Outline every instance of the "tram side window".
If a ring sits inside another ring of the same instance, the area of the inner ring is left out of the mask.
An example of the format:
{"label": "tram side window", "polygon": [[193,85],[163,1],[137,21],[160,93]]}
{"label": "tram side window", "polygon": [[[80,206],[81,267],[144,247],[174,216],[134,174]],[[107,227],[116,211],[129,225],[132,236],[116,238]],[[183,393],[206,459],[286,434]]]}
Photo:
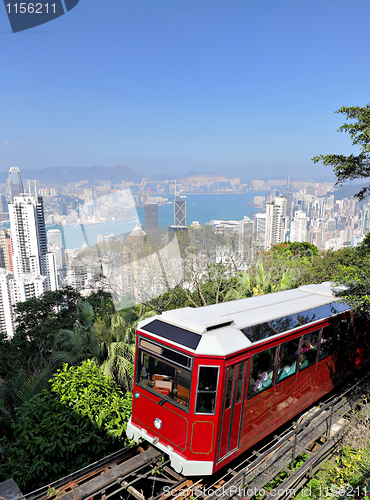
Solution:
{"label": "tram side window", "polygon": [[333,354],[334,350],[334,346],[336,334],[336,327],[333,323],[323,328],[322,334],[321,336],[319,356],[319,361]]}
{"label": "tram side window", "polygon": [[319,335],[320,331],[316,331],[307,334],[302,337],[300,356],[299,369],[300,371],[316,363],[317,358],[318,344]]}
{"label": "tram side window", "polygon": [[273,380],[274,376],[276,355],[277,348],[272,348],[253,355],[251,359],[251,365],[248,388],[248,399],[267,389],[273,385]]}
{"label": "tram side window", "polygon": [[277,383],[296,373],[297,369],[298,354],[299,348],[299,339],[294,339],[280,345],[278,366],[276,380]]}
{"label": "tram side window", "polygon": [[199,372],[196,406],[196,413],[202,413],[213,414],[215,413],[216,401],[217,387],[219,367],[199,366]]}

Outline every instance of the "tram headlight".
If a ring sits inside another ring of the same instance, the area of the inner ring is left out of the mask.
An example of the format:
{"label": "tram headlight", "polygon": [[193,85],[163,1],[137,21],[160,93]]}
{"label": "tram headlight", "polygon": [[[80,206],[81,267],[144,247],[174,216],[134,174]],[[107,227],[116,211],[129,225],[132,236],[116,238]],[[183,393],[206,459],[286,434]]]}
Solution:
{"label": "tram headlight", "polygon": [[158,418],[157,417],[154,421],[154,425],[156,428],[156,429],[160,430],[162,427],[162,421]]}

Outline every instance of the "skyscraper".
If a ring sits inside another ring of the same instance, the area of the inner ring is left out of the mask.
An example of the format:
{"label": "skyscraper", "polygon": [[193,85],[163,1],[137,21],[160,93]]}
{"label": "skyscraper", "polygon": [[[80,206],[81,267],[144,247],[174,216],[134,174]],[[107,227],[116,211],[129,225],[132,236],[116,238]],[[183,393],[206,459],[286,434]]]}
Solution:
{"label": "skyscraper", "polygon": [[265,241],[266,223],[266,213],[257,213],[255,217],[256,223],[256,237],[258,241],[264,242]]}
{"label": "skyscraper", "polygon": [[[26,298],[39,295],[41,290],[40,285],[40,278],[44,283],[44,291],[57,289],[55,258],[53,254],[49,254],[47,248],[47,242],[45,226],[43,202],[42,197],[37,197],[23,194],[14,198],[13,202],[9,204],[9,211],[10,223],[13,245],[13,259],[14,279],[20,281],[27,282],[27,289],[30,292],[25,293]],[[38,281],[36,287],[29,285],[36,277]],[[20,292],[20,296],[24,295]]]}
{"label": "skyscraper", "polygon": [[177,195],[175,196],[174,207],[174,225],[177,226],[186,226],[186,200]]}
{"label": "skyscraper", "polygon": [[290,186],[290,176],[288,176],[288,181],[287,185],[284,190],[284,196],[287,200],[286,216],[291,217],[293,216],[292,204],[293,206],[293,194],[292,190]]}
{"label": "skyscraper", "polygon": [[1,194],[0,197],[0,212],[8,212],[8,205],[4,194]]}
{"label": "skyscraper", "polygon": [[147,204],[145,205],[144,206],[144,225],[145,231],[148,236],[152,233],[157,233],[158,231],[158,204]]}
{"label": "skyscraper", "polygon": [[21,277],[26,273],[30,273],[46,275],[46,261],[45,256],[47,252],[46,236],[42,198],[28,195],[14,197],[13,201],[9,206],[10,223],[13,242],[13,256],[14,276],[16,279]]}
{"label": "skyscraper", "polygon": [[280,196],[276,198],[275,197],[274,201],[267,203],[266,208],[266,217],[265,240],[265,249],[270,249],[272,245],[278,244],[283,242],[285,237],[284,233],[285,227],[285,220],[286,214],[287,202],[286,198]]}
{"label": "skyscraper", "polygon": [[24,192],[23,184],[20,172],[18,168],[19,167],[11,167],[9,171],[9,175],[8,180],[10,191],[11,200],[13,201],[14,197],[18,196],[22,193]]}

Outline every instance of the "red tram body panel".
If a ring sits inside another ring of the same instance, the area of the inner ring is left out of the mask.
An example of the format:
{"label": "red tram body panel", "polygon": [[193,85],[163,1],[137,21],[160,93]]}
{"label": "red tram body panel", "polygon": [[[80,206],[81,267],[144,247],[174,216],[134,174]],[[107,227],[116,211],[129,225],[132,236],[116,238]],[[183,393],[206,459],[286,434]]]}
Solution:
{"label": "red tram body panel", "polygon": [[321,285],[309,285],[292,290],[193,309],[187,308],[170,311],[144,321],[138,326],[132,415],[127,427],[127,436],[137,441],[143,438],[168,454],[175,470],[186,475],[208,475],[213,473],[331,390],[340,378],[341,374],[335,362],[334,343],[340,332],[353,337],[353,321],[348,307],[333,296],[329,282]]}

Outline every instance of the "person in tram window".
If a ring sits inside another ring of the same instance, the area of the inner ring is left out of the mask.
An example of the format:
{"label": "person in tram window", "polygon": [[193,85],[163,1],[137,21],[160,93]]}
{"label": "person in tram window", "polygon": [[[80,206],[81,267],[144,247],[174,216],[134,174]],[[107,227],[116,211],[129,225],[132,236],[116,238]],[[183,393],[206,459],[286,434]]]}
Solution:
{"label": "person in tram window", "polygon": [[300,369],[304,368],[311,365],[316,362],[318,342],[318,332],[315,332],[304,335],[302,342],[301,352]]}
{"label": "person in tram window", "polygon": [[306,354],[301,354],[300,363],[300,369],[303,369],[310,365]]}
{"label": "person in tram window", "polygon": [[262,352],[257,361],[258,364],[257,369],[258,376],[254,384],[254,392],[258,391],[262,389],[270,387],[272,385],[273,373],[273,369],[271,361],[271,354],[268,352]]}
{"label": "person in tram window", "polygon": [[292,374],[295,373],[296,367],[296,362],[293,356],[287,356],[281,360],[280,367],[278,375],[278,380],[282,380]]}

